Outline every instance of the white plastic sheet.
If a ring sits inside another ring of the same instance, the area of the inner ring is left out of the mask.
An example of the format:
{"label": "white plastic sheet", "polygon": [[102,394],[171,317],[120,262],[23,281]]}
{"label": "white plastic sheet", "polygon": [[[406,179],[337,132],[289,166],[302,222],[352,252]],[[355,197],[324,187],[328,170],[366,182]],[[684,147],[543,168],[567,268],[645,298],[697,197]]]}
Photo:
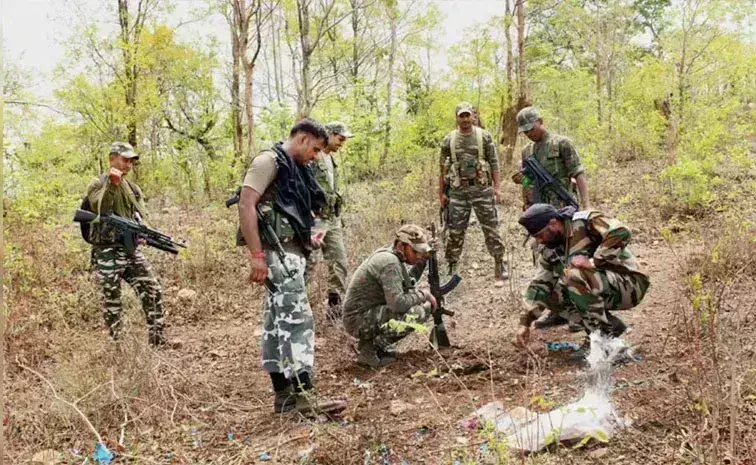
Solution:
{"label": "white plastic sheet", "polygon": [[587,368],[584,373],[585,383],[584,393],[580,399],[546,413],[535,413],[523,407],[517,407],[507,411],[500,402],[492,402],[480,408],[474,415],[481,420],[492,422],[498,432],[506,436],[509,446],[514,449],[532,452],[540,451],[549,445],[558,442],[578,442],[591,439],[606,442],[620,429],[629,425],[628,421],[620,417],[611,402],[610,395],[612,364],[620,357],[627,356],[629,350],[626,344],[620,339],[602,337],[596,332],[591,335],[591,349],[587,359]]}

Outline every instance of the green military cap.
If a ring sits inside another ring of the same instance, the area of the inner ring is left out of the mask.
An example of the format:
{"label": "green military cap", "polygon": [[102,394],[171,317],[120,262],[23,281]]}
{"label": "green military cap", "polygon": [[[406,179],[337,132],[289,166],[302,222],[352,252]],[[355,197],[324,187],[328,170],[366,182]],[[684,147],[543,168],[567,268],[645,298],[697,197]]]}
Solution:
{"label": "green military cap", "polygon": [[537,108],[533,106],[529,106],[522,109],[517,115],[518,133],[528,131],[534,128],[536,123],[541,117]]}
{"label": "green military cap", "polygon": [[330,134],[337,135],[341,135],[347,138],[353,137],[353,134],[349,130],[346,124],[338,121],[334,121],[325,125],[326,131]]}
{"label": "green military cap", "polygon": [[474,113],[473,111],[473,107],[470,103],[466,102],[461,102],[459,103],[458,103],[455,109],[455,113],[458,117],[461,113],[468,113],[472,115]]}
{"label": "green military cap", "polygon": [[431,251],[431,247],[428,243],[427,237],[423,229],[419,226],[412,224],[405,224],[396,233],[396,239],[411,246],[416,252],[427,253]]}
{"label": "green military cap", "polygon": [[558,212],[556,208],[549,204],[538,203],[529,207],[521,216],[517,222],[528,230],[529,235],[534,236],[548,225],[550,220],[558,217]]}
{"label": "green military cap", "polygon": [[113,142],[110,148],[109,154],[117,154],[122,156],[125,158],[131,158],[138,159],[139,155],[135,153],[133,147],[129,143],[116,141],[118,142]]}

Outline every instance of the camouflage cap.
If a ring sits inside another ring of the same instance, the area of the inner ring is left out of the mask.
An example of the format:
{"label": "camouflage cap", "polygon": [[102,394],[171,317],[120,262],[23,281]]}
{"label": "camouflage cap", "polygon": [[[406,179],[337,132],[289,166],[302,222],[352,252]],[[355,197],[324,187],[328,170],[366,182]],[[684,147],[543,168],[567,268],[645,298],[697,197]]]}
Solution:
{"label": "camouflage cap", "polygon": [[536,123],[541,117],[539,112],[537,108],[533,106],[529,106],[522,109],[517,115],[518,133],[528,131],[534,128]]}
{"label": "camouflage cap", "polygon": [[549,204],[538,203],[529,207],[521,216],[517,222],[528,230],[529,235],[534,236],[539,232],[546,227],[550,220],[559,216],[556,208]]}
{"label": "camouflage cap", "polygon": [[416,252],[427,253],[431,251],[431,247],[428,243],[427,236],[422,228],[413,224],[405,224],[396,233],[396,239],[411,246]]}
{"label": "camouflage cap", "polygon": [[338,135],[342,135],[347,138],[353,137],[353,134],[349,130],[346,124],[338,121],[334,121],[325,125],[326,131],[330,134]]}
{"label": "camouflage cap", "polygon": [[122,156],[125,158],[131,158],[138,159],[139,155],[135,153],[133,148],[128,142],[113,142],[110,148],[109,154],[117,154]]}
{"label": "camouflage cap", "polygon": [[472,115],[474,113],[473,108],[473,107],[470,103],[466,102],[461,102],[459,103],[458,103],[455,109],[455,113],[458,117],[461,113],[468,113]]}

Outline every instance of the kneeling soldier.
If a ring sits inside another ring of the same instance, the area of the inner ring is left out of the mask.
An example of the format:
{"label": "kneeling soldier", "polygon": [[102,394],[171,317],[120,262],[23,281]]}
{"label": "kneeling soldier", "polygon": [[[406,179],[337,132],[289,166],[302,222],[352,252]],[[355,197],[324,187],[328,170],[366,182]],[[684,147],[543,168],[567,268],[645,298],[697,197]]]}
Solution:
{"label": "kneeling soldier", "polygon": [[[409,224],[401,227],[397,232],[392,248],[381,248],[372,253],[356,270],[348,286],[344,305],[343,318],[344,327],[348,333],[358,339],[359,346],[358,364],[376,367],[388,364],[395,360],[395,354],[392,349],[393,345],[411,332],[411,329],[397,332],[387,326],[390,320],[403,320],[406,315],[415,315],[415,322],[425,322],[436,307],[436,301],[430,292],[415,289],[415,285],[422,273],[431,248],[424,232],[418,225]],[[410,264],[413,268],[409,272],[404,264]]]}
{"label": "kneeling soldier", "polygon": [[[527,289],[515,344],[523,348],[529,340],[530,324],[539,317],[543,309],[548,309],[570,321],[582,324],[586,333],[598,330],[609,336],[618,337],[626,331],[626,324],[608,311],[629,309],[639,305],[649,287],[649,277],[638,270],[635,258],[627,246],[630,239],[630,230],[618,220],[610,218],[597,211],[577,211],[570,206],[559,210],[549,204],[535,204],[528,208],[518,221],[538,243],[544,245],[538,259],[536,275]],[[575,359],[584,358],[589,346],[587,336],[586,341],[576,354]]]}

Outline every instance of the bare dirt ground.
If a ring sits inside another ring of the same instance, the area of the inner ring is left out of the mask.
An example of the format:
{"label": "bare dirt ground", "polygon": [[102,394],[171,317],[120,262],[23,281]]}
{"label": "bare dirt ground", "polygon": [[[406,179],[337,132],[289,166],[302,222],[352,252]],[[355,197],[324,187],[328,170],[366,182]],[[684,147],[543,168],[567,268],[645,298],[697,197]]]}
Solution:
{"label": "bare dirt ground", "polygon": [[[491,277],[494,263],[485,251],[478,224],[470,227],[462,263],[463,284],[448,297],[448,306],[458,314],[447,322],[454,349],[440,353],[427,346],[427,335],[414,334],[400,344],[398,362],[379,371],[355,366],[354,344],[341,328],[324,322],[324,266],[315,275],[310,291],[316,322],[316,385],[322,395],[347,399],[350,407],[334,421],[311,421],[292,415],[273,415],[271,383],[260,367],[261,289],[245,285],[246,265],[242,256],[215,253],[212,230],[234,229],[210,213],[189,213],[171,226],[192,238],[193,225],[202,224],[205,231],[194,239],[193,257],[178,267],[158,253],[151,254],[163,278],[169,337],[183,342],[179,349],[153,351],[144,345],[145,325],[132,295],[128,295],[129,337],[117,346],[103,332],[93,287],[81,261],[71,275],[55,276],[56,263],[47,272],[58,291],[44,308],[26,308],[21,300],[18,311],[32,320],[10,319],[12,329],[22,334],[24,325],[35,328],[22,338],[10,334],[6,343],[7,371],[4,425],[7,463],[27,463],[38,452],[51,448],[67,463],[91,463],[97,433],[119,456],[116,463],[205,464],[299,463],[450,464],[454,463],[613,464],[695,463],[696,445],[704,441],[699,399],[692,394],[695,368],[690,345],[682,339],[684,306],[689,304],[682,285],[684,258],[701,247],[692,237],[670,245],[649,222],[629,223],[635,232],[632,247],[653,283],[641,306],[619,314],[632,328],[626,336],[641,360],[615,368],[612,397],[620,413],[633,421],[607,444],[594,444],[575,450],[565,446],[531,457],[504,450],[501,440],[487,433],[463,428],[457,423],[483,404],[497,399],[509,408],[540,403],[559,405],[577,398],[581,392],[579,368],[568,363],[567,354],[547,352],[547,341],[581,341],[583,336],[561,329],[534,331],[529,353],[512,347],[521,294],[533,271],[529,249],[522,246],[523,234],[516,223],[517,207],[502,207],[502,232],[508,247],[511,279],[498,288]],[[381,243],[375,220],[350,225],[350,268]],[[721,463],[755,463],[754,432],[738,428],[741,460]],[[740,417],[756,418],[756,406],[752,400],[740,406]],[[197,294],[180,293],[192,287]],[[723,432],[720,442],[730,441]]]}

